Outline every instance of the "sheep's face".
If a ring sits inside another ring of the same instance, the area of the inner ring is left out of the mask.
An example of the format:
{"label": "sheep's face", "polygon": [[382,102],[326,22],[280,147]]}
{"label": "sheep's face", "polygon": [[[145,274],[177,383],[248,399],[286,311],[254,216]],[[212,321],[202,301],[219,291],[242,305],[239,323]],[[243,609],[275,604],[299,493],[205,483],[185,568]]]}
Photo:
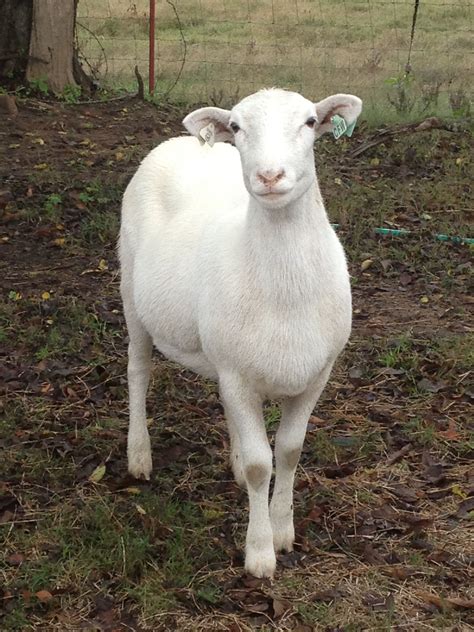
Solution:
{"label": "sheep's face", "polygon": [[341,94],[330,97],[318,103],[314,103],[295,93],[277,89],[260,91],[244,99],[230,111],[211,107],[197,110],[186,117],[183,122],[188,131],[197,136],[211,123],[210,133],[216,141],[232,141],[240,153],[245,185],[250,195],[264,207],[277,208],[288,206],[308,190],[315,178],[313,151],[313,140],[332,128],[331,117],[336,114],[343,116],[349,126],[361,112],[361,100],[354,96]]}

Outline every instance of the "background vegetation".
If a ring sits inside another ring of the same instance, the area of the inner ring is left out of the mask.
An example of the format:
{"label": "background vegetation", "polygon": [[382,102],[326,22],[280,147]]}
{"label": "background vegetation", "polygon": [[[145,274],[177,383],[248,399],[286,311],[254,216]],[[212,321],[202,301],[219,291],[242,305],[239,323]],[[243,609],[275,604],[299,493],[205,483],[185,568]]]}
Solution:
{"label": "background vegetation", "polygon": [[[248,0],[157,0],[156,43],[157,81],[156,96],[161,99],[165,94],[176,101],[213,101],[217,103],[233,102],[263,86],[275,85],[297,90],[315,98],[339,91],[352,91],[366,100],[365,117],[379,121],[417,118],[434,113],[464,117],[469,111],[472,94],[472,6],[468,1],[428,0],[420,3],[411,58],[411,73],[406,74],[414,5],[414,0]],[[148,73],[148,0],[79,0],[79,41],[82,54],[105,85],[136,89],[133,69],[136,63],[145,78]]]}

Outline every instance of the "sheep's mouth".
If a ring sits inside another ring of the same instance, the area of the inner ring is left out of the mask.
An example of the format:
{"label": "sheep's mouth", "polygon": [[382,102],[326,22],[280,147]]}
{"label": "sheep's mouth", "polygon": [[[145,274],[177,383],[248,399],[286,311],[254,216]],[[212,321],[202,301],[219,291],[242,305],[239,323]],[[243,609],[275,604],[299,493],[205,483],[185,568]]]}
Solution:
{"label": "sheep's mouth", "polygon": [[275,190],[266,191],[258,192],[254,191],[255,195],[260,198],[263,198],[270,199],[283,197],[290,193],[292,189],[290,188],[291,189],[286,189],[281,191]]}

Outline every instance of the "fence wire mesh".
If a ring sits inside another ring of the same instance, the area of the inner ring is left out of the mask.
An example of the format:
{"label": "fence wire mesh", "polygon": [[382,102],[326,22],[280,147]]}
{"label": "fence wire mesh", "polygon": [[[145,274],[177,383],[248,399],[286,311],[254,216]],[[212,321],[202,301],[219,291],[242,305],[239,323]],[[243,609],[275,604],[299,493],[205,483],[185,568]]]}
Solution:
{"label": "fence wire mesh", "polygon": [[[373,109],[404,116],[416,113],[467,114],[472,97],[473,49],[472,0],[428,0],[420,2],[410,59],[410,72],[406,74],[415,0],[156,0],[155,54],[156,96],[188,102],[210,101],[219,104],[228,104],[263,86],[279,86],[300,91],[309,97],[318,98],[336,91],[352,92],[361,96]],[[84,65],[103,86],[135,90],[134,67],[147,80],[148,73],[149,0],[80,0],[78,7],[78,41]]]}

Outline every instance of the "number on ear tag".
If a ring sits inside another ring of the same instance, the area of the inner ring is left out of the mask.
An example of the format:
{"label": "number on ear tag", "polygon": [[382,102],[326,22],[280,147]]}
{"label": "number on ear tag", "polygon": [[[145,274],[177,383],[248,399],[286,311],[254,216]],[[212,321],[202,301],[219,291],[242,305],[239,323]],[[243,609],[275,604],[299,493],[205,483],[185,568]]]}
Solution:
{"label": "number on ear tag", "polygon": [[333,135],[336,140],[345,134],[346,136],[351,137],[356,125],[356,120],[348,126],[344,118],[338,115],[334,115],[331,119],[331,122],[333,126]]}
{"label": "number on ear tag", "polygon": [[333,128],[333,135],[335,139],[339,139],[340,137],[344,135],[347,129],[347,125],[345,119],[339,115],[335,115],[331,117],[331,121]]}
{"label": "number on ear tag", "polygon": [[215,144],[215,127],[212,122],[200,130],[199,135],[203,143],[207,144],[211,147]]}

